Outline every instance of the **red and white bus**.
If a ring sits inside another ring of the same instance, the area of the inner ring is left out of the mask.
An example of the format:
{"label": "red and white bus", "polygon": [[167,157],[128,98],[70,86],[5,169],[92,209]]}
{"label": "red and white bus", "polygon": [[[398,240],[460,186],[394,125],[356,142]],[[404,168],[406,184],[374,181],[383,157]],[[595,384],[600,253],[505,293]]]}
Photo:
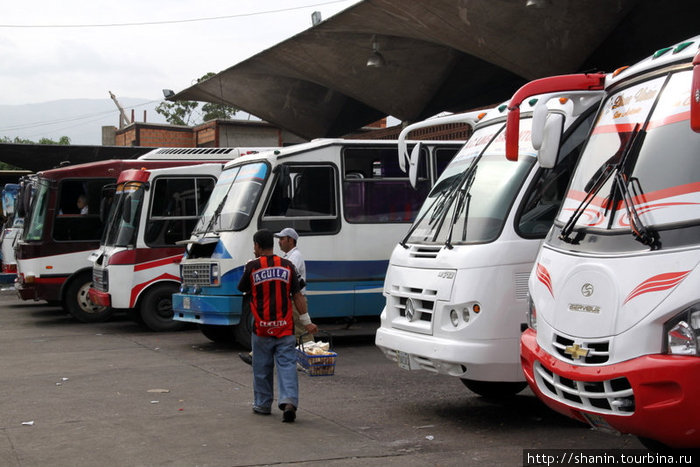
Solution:
{"label": "red and white bus", "polygon": [[528,315],[529,328],[521,336],[521,362],[527,380],[534,393],[554,410],[601,429],[634,434],[649,448],[700,448],[700,294],[697,285],[700,280],[700,53],[700,36],[659,50],[638,64],[609,75],[574,75],[546,78],[523,86],[508,105],[513,110],[531,94],[566,89],[604,89],[606,94],[559,213],[539,253],[529,279],[530,305]]}
{"label": "red and white bus", "polygon": [[115,197],[108,217],[100,247],[89,256],[93,266],[93,286],[88,290],[91,302],[102,307],[102,311],[93,314],[94,320],[106,319],[117,309],[129,310],[152,331],[171,331],[183,327],[185,323],[172,320],[171,296],[180,289],[179,264],[186,248],[180,242],[188,239],[206,204],[223,166],[222,162],[160,169],[125,170],[118,179]]}

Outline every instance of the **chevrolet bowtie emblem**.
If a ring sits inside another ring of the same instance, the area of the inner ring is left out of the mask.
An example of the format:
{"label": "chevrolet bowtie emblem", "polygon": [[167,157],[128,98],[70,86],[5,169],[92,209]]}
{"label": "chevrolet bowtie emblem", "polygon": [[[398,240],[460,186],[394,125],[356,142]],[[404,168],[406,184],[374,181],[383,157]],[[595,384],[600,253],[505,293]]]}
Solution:
{"label": "chevrolet bowtie emblem", "polygon": [[564,353],[571,355],[574,360],[579,359],[588,356],[590,350],[586,348],[582,348],[579,344],[574,344],[574,345],[566,347]]}

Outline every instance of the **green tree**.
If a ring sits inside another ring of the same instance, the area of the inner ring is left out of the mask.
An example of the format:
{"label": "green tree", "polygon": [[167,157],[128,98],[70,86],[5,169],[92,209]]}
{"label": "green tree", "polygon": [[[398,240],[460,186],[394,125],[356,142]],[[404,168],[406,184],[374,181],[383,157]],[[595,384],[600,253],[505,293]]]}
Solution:
{"label": "green tree", "polygon": [[198,103],[195,101],[181,101],[171,102],[163,101],[155,108],[156,112],[164,116],[167,122],[174,125],[189,125],[192,118],[194,110],[198,107]]}
{"label": "green tree", "polygon": [[[199,123],[215,119],[231,119],[239,109],[235,107],[222,104],[208,103],[204,104],[201,109],[201,120],[195,119],[195,114],[198,109],[199,104],[195,101],[177,101],[173,102],[163,101],[156,107],[156,112],[163,115],[168,123],[176,125],[187,125]],[[212,71],[197,79],[198,83],[210,78],[215,75]]]}
{"label": "green tree", "polygon": [[71,141],[69,137],[67,136],[61,136],[58,141],[55,141],[51,139],[47,138],[41,138],[38,143],[38,144],[59,145],[70,145]]}
{"label": "green tree", "polygon": [[38,143],[37,143],[32,140],[16,137],[14,139],[10,139],[10,138],[6,136],[1,138],[0,137],[0,142],[4,143],[23,144],[36,144],[59,145],[70,145],[72,140],[67,136],[61,136],[57,142],[53,140],[45,137],[40,139]]}

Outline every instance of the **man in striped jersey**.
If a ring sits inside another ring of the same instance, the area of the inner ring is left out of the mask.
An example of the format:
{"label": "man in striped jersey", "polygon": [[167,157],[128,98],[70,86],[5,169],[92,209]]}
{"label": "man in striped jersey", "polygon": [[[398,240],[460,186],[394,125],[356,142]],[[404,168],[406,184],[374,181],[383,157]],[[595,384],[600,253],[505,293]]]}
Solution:
{"label": "man in striped jersey", "polygon": [[283,422],[291,422],[295,421],[298,404],[298,379],[296,369],[295,339],[292,301],[299,311],[299,320],[309,333],[315,333],[318,329],[311,321],[307,311],[306,301],[301,293],[297,271],[291,262],[273,254],[274,243],[273,234],[264,228],[254,234],[253,240],[256,259],[247,263],[238,287],[241,292],[250,295],[250,305],[254,320],[254,331],[252,336],[254,392],[254,400],[253,411],[258,414],[269,415],[271,411],[273,396],[274,367],[277,367],[278,387],[278,406],[283,412]]}

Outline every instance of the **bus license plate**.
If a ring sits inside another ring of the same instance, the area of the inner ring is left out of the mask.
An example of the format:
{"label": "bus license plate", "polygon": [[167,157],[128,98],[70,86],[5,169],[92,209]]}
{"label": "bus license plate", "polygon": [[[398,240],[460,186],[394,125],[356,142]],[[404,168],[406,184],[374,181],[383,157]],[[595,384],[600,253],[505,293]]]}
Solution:
{"label": "bus license plate", "polygon": [[408,353],[400,351],[397,351],[398,361],[398,366],[403,369],[407,370],[411,370],[410,359],[410,357]]}
{"label": "bus license plate", "polygon": [[190,297],[183,297],[183,302],[182,300],[183,308],[186,309],[190,309],[191,307],[191,301]]}

